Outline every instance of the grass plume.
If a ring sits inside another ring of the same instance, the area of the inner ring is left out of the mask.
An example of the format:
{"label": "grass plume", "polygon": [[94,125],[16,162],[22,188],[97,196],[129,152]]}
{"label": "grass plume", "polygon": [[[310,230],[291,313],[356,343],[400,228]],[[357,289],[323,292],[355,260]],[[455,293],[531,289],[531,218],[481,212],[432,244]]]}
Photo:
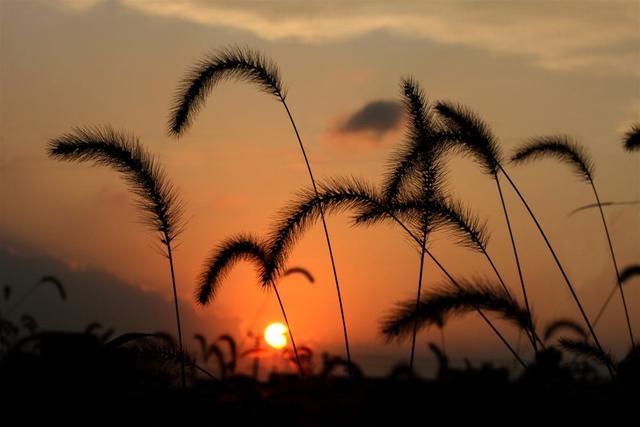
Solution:
{"label": "grass plume", "polygon": [[588,338],[589,333],[578,323],[571,319],[563,318],[555,320],[548,325],[545,330],[544,335],[544,340],[548,341],[555,335],[559,332],[563,330],[567,330],[577,334],[580,338],[584,340]]}
{"label": "grass plume", "polygon": [[534,160],[541,159],[547,157],[554,158],[571,166],[575,174],[582,179],[588,182],[592,182],[593,172],[593,163],[584,149],[569,137],[564,135],[535,138],[518,148],[511,158],[511,161],[516,164],[520,164]]}
{"label": "grass plume", "polygon": [[447,283],[439,286],[423,298],[416,311],[415,300],[409,300],[399,303],[395,309],[383,321],[381,325],[381,332],[388,340],[408,338],[412,334],[416,318],[420,328],[442,324],[451,316],[465,314],[478,308],[494,313],[525,331],[529,328],[527,310],[514,301],[507,293],[496,284],[484,280],[460,281],[461,286],[457,287]]}
{"label": "grass plume", "polygon": [[[634,277],[640,276],[640,265],[636,264],[626,266],[619,275],[619,283],[622,285],[626,285],[627,282]],[[594,327],[598,323],[616,292],[618,288],[617,286],[614,286],[603,303],[597,314],[594,319]]]}
{"label": "grass plume", "polygon": [[199,287],[196,293],[196,298],[199,303],[205,305],[212,301],[215,297],[219,287],[235,264],[241,261],[251,261],[258,270],[261,276],[263,275],[264,267],[268,262],[268,252],[264,244],[255,237],[247,234],[238,234],[223,241],[213,250],[210,256],[205,262],[199,280]]}
{"label": "grass plume", "polygon": [[306,278],[309,283],[315,283],[315,281],[314,277],[306,268],[302,267],[290,267],[292,268],[288,268],[284,273],[283,276],[287,276],[293,274],[297,274],[301,275]]}
{"label": "grass plume", "polygon": [[615,364],[611,356],[608,352],[603,352],[596,346],[584,340],[577,340],[565,338],[560,338],[559,343],[561,348],[576,355],[599,363],[606,367],[615,366]]}
{"label": "grass plume", "polygon": [[[215,298],[218,288],[233,266],[240,261],[251,261],[256,267],[262,278],[266,277],[267,266],[271,264],[270,261],[271,257],[266,245],[258,239],[250,235],[240,234],[221,242],[206,261],[203,267],[199,282],[199,287],[196,293],[196,300],[203,305],[207,305]],[[301,376],[303,372],[295,342],[283,303],[274,280],[262,281],[262,287],[274,290],[285,322],[289,333]],[[224,340],[228,342],[232,351],[235,351],[235,341],[228,335]]]}
{"label": "grass plume", "polygon": [[[593,163],[585,150],[568,136],[559,136],[543,137],[534,139],[517,150],[512,157],[513,162],[520,163],[545,157],[555,158],[571,166],[576,174],[591,186],[598,207],[607,240],[615,275],[616,282],[622,301],[631,347],[635,346],[629,313],[623,287],[618,275],[619,271],[610,235],[598,193],[593,180]],[[601,347],[585,312],[583,316],[591,332],[598,347]]]}
{"label": "grass plume", "polygon": [[621,283],[625,284],[627,281],[634,277],[639,276],[640,276],[640,264],[631,264],[633,265],[629,265],[623,269],[619,276],[620,278]]}
{"label": "grass plume", "polygon": [[[256,84],[260,89],[269,94],[274,95],[284,108],[289,120],[301,151],[314,192],[318,195],[318,190],[311,166],[301,137],[291,111],[286,101],[286,92],[277,65],[260,53],[247,48],[233,46],[214,53],[206,57],[194,66],[179,86],[171,112],[169,123],[169,133],[175,136],[180,135],[189,124],[197,112],[204,104],[204,100],[214,86],[220,81],[227,78],[236,78]],[[337,270],[329,233],[322,209],[320,209],[320,216],[331,263],[336,292],[338,300],[347,358],[350,363],[351,358],[347,328]]]}
{"label": "grass plume", "polygon": [[630,130],[626,133],[623,139],[623,144],[624,148],[628,151],[636,151],[640,150],[640,121],[639,123],[635,123],[631,126]]}
{"label": "grass plume", "polygon": [[630,201],[608,202],[594,203],[581,206],[575,209],[568,214],[568,217],[578,212],[589,209],[597,207],[619,206],[628,205],[633,205],[640,204],[640,200],[632,200]]}
{"label": "grass plume", "polygon": [[240,80],[254,84],[261,90],[284,100],[286,93],[277,65],[260,53],[249,49],[236,46],[232,46],[211,53],[200,60],[189,70],[177,89],[171,109],[169,124],[169,132],[175,136],[183,134],[192,122],[195,116],[204,105],[207,97],[215,86],[226,80]]}
{"label": "grass plume", "polygon": [[442,118],[449,131],[446,136],[465,148],[470,153],[475,156],[487,174],[492,175],[497,174],[502,156],[496,139],[489,128],[475,113],[465,106],[445,101],[441,101],[436,104],[435,109],[440,117]]}
{"label": "grass plume", "polygon": [[[451,140],[454,148],[467,152],[475,158],[485,172],[493,178],[498,192],[511,244],[526,309],[530,312],[530,307],[527,290],[516,243],[507,207],[504,198],[498,173],[501,169],[502,156],[497,139],[493,134],[489,126],[472,110],[460,104],[444,101],[437,103],[435,108],[446,129],[443,137]],[[530,319],[531,326],[529,335],[533,349],[537,354],[537,343],[533,326],[532,319]],[[501,282],[504,283],[488,255],[487,256]]]}

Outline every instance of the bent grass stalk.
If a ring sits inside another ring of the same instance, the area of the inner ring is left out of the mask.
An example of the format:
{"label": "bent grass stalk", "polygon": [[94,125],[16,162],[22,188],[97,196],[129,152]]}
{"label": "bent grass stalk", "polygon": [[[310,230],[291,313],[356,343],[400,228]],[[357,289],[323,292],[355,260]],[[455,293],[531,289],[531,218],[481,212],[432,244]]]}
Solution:
{"label": "bent grass stalk", "polygon": [[[191,123],[195,115],[204,104],[207,95],[216,84],[224,80],[233,78],[247,81],[255,84],[263,91],[276,97],[278,101],[282,103],[291,124],[304,160],[309,177],[314,190],[318,194],[316,183],[306,151],[291,111],[286,101],[286,91],[276,64],[259,53],[246,48],[241,48],[236,46],[221,50],[206,57],[193,67],[181,84],[178,89],[172,109],[169,124],[169,132],[175,136],[181,135]],[[324,211],[320,213],[331,264],[338,299],[346,352],[348,362],[351,363],[351,355],[342,298],[335,260],[328,229],[324,216]]]}
{"label": "bent grass stalk", "polygon": [[166,176],[163,168],[157,161],[138,141],[134,136],[116,131],[110,127],[106,126],[102,128],[76,128],[73,132],[49,141],[47,151],[49,156],[58,160],[80,162],[90,162],[95,165],[108,166],[121,174],[138,200],[138,206],[145,222],[152,231],[159,233],[160,241],[166,248],[166,256],[169,262],[179,343],[182,387],[186,388],[186,378],[181,326],[172,250],[172,244],[182,230],[182,204],[176,190]]}

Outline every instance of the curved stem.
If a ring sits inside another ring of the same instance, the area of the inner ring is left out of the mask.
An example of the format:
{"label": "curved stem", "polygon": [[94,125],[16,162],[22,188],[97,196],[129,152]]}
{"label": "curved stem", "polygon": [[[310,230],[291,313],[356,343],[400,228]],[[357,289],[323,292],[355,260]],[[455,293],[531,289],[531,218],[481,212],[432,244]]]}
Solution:
{"label": "curved stem", "polygon": [[[630,339],[632,348],[635,347],[634,339],[632,331],[630,319],[622,283],[621,283],[619,271],[608,228],[604,215],[598,194],[592,179],[590,177],[589,181],[593,190],[599,210],[606,235],[615,271],[617,285],[619,289],[626,319]],[[595,320],[594,325],[595,327]]]}
{"label": "curved stem", "polygon": [[276,295],[283,317],[288,330],[297,364],[299,369],[300,376],[303,377],[304,375],[302,365],[300,361],[298,352],[289,322],[280,296],[275,282],[272,281],[271,283]]}
{"label": "curved stem", "polygon": [[[555,262],[558,267],[569,290],[582,316],[599,351],[605,359],[606,355],[598,339],[594,329],[571,282],[568,277],[553,248],[537,219],[525,199],[522,195],[517,187],[508,174],[500,164],[499,168],[502,172],[518,196],[528,212],[529,215],[535,224],[540,234],[543,238]],[[611,377],[615,378],[613,367],[607,362],[606,366]]]}
{"label": "curved stem", "polygon": [[[421,292],[423,279],[424,263],[424,258],[426,247],[426,239],[427,233],[425,228],[423,234],[419,272],[417,291],[416,302],[416,306],[415,310],[418,311],[420,303]],[[415,352],[415,348],[418,326],[418,318],[416,317],[414,324],[414,328],[412,338],[412,343],[410,357],[409,368],[410,376],[413,377],[413,365]]]}
{"label": "curved stem", "polygon": [[170,241],[168,234],[165,231],[164,235],[165,237],[165,241],[167,248],[167,256],[169,261],[171,276],[173,292],[178,334],[179,349],[180,355],[181,375],[182,387],[186,389],[186,379],[184,355],[183,348],[182,333],[179,310],[178,300],[172,253]]}
{"label": "curved stem", "polygon": [[[333,275],[337,293],[345,343],[347,359],[349,366],[352,366],[351,356],[348,335],[342,299],[337,272],[332,247],[323,209],[320,205],[320,214],[333,272]],[[307,169],[316,197],[319,197],[319,193],[307,155],[295,122],[284,98],[281,94],[277,94],[284,107],[291,123],[299,144],[300,149],[304,158]],[[350,368],[349,373],[351,378],[353,378],[353,373]]]}
{"label": "curved stem", "polygon": [[528,297],[521,267],[518,253],[510,221],[499,179],[497,172],[494,173],[494,177],[500,198],[501,203],[511,242],[514,256],[516,263],[519,279],[525,303],[525,307],[527,311],[529,324],[532,336],[530,337],[535,353],[538,354],[537,345],[537,340],[535,337],[535,331]]}

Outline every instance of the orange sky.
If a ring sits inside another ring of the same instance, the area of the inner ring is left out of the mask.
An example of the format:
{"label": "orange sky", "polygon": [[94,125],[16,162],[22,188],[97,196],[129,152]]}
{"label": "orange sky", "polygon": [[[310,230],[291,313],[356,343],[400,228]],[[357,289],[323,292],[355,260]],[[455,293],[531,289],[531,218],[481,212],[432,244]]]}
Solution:
{"label": "orange sky", "polygon": [[[264,233],[275,213],[308,179],[284,111],[277,102],[246,84],[225,84],[215,89],[190,130],[177,142],[167,136],[166,123],[173,92],[187,69],[207,51],[233,43],[261,49],[278,63],[289,90],[288,100],[308,148],[317,177],[357,175],[378,183],[394,145],[401,142],[401,133],[336,135],[336,127],[361,107],[375,100],[399,101],[399,78],[412,74],[432,99],[448,99],[468,104],[491,125],[506,154],[529,137],[565,132],[585,145],[596,162],[595,178],[603,200],[627,200],[640,198],[639,156],[623,152],[619,141],[632,122],[640,117],[640,5],[636,2],[437,2],[421,6],[415,2],[303,2],[230,2],[54,1],[1,1],[0,100],[0,236],[79,269],[92,268],[111,273],[130,285],[170,296],[166,264],[152,249],[154,242],[138,218],[123,182],[110,170],[54,162],[45,157],[45,142],[77,126],[107,124],[134,132],[160,158],[184,198],[189,221],[176,256],[179,291],[185,305],[193,305],[202,322],[189,325],[188,335],[200,331],[220,332],[211,322],[211,314],[229,321],[240,335],[280,318],[276,301],[257,288],[252,268],[242,265],[232,273],[214,303],[201,311],[192,299],[203,260],[220,239],[240,231]],[[419,259],[398,228],[352,229],[344,216],[329,219],[344,296],[349,331],[356,348],[371,352],[397,350],[399,360],[407,346],[384,348],[377,331],[378,321],[395,301],[413,296]],[[568,168],[552,161],[511,169],[540,218],[592,316],[612,285],[613,272],[597,210],[566,216],[573,208],[593,201],[589,188],[575,179]],[[312,287],[296,276],[284,278],[280,288],[299,342],[341,351],[341,331],[330,267],[320,227],[315,227],[302,239],[291,256],[291,264],[307,267],[318,279]],[[540,324],[560,315],[578,319],[578,313],[548,253],[511,193],[507,195],[523,257],[524,272]],[[449,162],[451,191],[488,221],[491,234],[489,249],[510,287],[517,289],[517,277],[493,183],[467,158]],[[474,315],[447,325],[450,352],[506,355],[497,340]],[[638,207],[608,208],[607,214],[620,266],[639,261],[640,219]],[[458,275],[491,274],[484,259],[454,246],[445,234],[434,234],[431,251]],[[626,345],[620,303],[616,297],[600,328],[605,343],[618,351]],[[640,286],[629,286],[629,299],[635,330],[640,330]],[[440,275],[430,262],[425,273],[426,290]],[[424,343],[418,348],[418,357],[428,357]],[[422,334],[422,343],[437,336]],[[515,334],[506,326],[507,335],[515,341]]]}

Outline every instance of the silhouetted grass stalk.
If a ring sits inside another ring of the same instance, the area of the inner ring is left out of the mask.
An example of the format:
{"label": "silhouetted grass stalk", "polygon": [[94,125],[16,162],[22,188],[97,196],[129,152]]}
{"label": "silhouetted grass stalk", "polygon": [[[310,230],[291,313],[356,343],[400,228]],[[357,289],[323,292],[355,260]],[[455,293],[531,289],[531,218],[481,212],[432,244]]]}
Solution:
{"label": "silhouetted grass stalk", "polygon": [[[169,261],[173,293],[174,299],[174,303],[177,325],[179,349],[181,356],[181,372],[182,386],[186,388],[186,378],[184,358],[183,354],[182,333],[177,293],[177,289],[174,268],[173,258],[171,245],[167,242],[167,257]],[[163,232],[165,236],[165,241],[170,243],[170,239],[165,229]]]}
{"label": "silhouetted grass stalk", "polygon": [[[332,267],[333,276],[337,294],[342,324],[347,360],[350,367],[352,366],[351,356],[347,328],[338,276],[332,247],[329,233],[324,214],[324,210],[320,206],[320,215]],[[318,197],[319,195],[316,182],[303,144],[298,130],[288,106],[281,92],[278,92],[278,96],[284,107],[288,116],[300,147],[315,195]],[[353,379],[353,374],[350,369],[349,374]]]}
{"label": "silhouetted grass stalk", "polygon": [[[253,262],[257,267],[263,278],[267,276],[266,271],[270,261],[270,252],[262,242],[250,235],[241,234],[227,239],[220,243],[205,262],[200,278],[200,285],[196,295],[197,301],[201,304],[206,305],[214,299],[218,288],[232,266],[239,261],[245,260]],[[277,288],[273,275],[269,275],[269,279],[263,282],[263,286],[274,290],[287,328],[301,376],[304,374],[290,324],[280,295]],[[229,341],[232,353],[235,346]]]}
{"label": "silhouetted grass stalk", "polygon": [[[590,334],[599,350],[603,356],[606,355],[598,339],[594,329],[570,280],[567,275],[550,242],[526,200],[521,193],[518,188],[504,168],[500,164],[498,169],[503,173],[523,204],[527,211],[530,217],[533,221],[546,244],[556,264],[559,269],[568,288],[584,320],[588,327]],[[607,369],[611,377],[615,377],[613,367],[607,364]]]}
{"label": "silhouetted grass stalk", "polygon": [[[599,210],[606,236],[613,264],[615,271],[616,281],[620,294],[623,305],[628,331],[632,348],[635,347],[635,343],[630,320],[627,304],[617,262],[613,248],[610,236],[597,190],[592,179],[589,180],[589,181],[593,190]],[[594,327],[595,325],[595,319],[594,321]]]}
{"label": "silhouetted grass stalk", "polygon": [[[421,249],[419,272],[417,291],[416,300],[416,312],[420,305],[420,300],[422,289],[424,262],[426,247],[426,242],[427,234],[426,229],[423,234]],[[409,370],[409,374],[412,378],[414,374],[413,366],[415,351],[416,340],[418,327],[418,319],[416,318],[413,331],[410,357]]]}
{"label": "silhouetted grass stalk", "polygon": [[[285,100],[286,96],[284,87],[276,64],[256,52],[246,48],[230,47],[204,59],[195,67],[191,71],[188,77],[184,79],[176,97],[170,120],[170,133],[177,135],[181,134],[190,123],[194,115],[203,104],[207,93],[220,81],[229,78],[237,78],[257,84],[263,91],[276,97],[282,104],[288,116],[303,156],[314,191],[318,194],[316,183],[305,148],[289,107]],[[332,248],[329,233],[324,216],[324,212],[320,213],[330,258],[337,292],[348,363],[351,363],[351,357],[346,323],[340,287]]]}
{"label": "silhouetted grass stalk", "polygon": [[436,109],[450,129],[442,134],[444,138],[450,139],[475,156],[485,172],[493,178],[496,184],[507,226],[525,303],[525,307],[529,315],[530,330],[527,334],[534,350],[537,355],[537,337],[534,326],[524,279],[522,272],[516,244],[498,176],[501,154],[497,139],[493,135],[490,129],[476,114],[466,107],[448,102],[438,102]]}
{"label": "silhouetted grass stalk", "polygon": [[516,163],[522,163],[531,160],[546,157],[554,158],[563,162],[569,165],[581,180],[588,182],[592,189],[601,215],[613,263],[616,279],[615,283],[618,285],[621,295],[631,343],[633,348],[633,336],[626,303],[613,248],[597,191],[594,184],[593,177],[594,170],[593,163],[589,157],[587,152],[578,144],[565,135],[536,138],[525,144],[517,150],[512,157],[512,161]]}
{"label": "silhouetted grass stalk", "polygon": [[493,177],[495,181],[508,230],[513,253],[517,268],[518,275],[525,304],[525,307],[528,313],[530,329],[530,334],[529,338],[532,344],[535,353],[538,353],[536,333],[533,323],[530,306],[520,262],[517,247],[515,241],[507,208],[505,202],[498,174],[494,172]]}
{"label": "silhouetted grass stalk", "polygon": [[152,155],[147,152],[133,136],[107,128],[75,129],[74,133],[64,135],[49,142],[48,149],[49,156],[61,160],[83,162],[88,161],[98,165],[111,167],[124,177],[133,193],[138,197],[138,206],[144,215],[144,220],[153,231],[160,233],[160,241],[166,248],[166,255],[169,260],[181,359],[181,374],[182,386],[186,389],[186,378],[181,326],[172,251],[172,242],[181,231],[182,205],[175,189],[166,177],[165,172]]}
{"label": "silhouetted grass stalk", "polygon": [[[431,252],[423,246],[423,242],[390,210],[379,204],[377,207],[385,211],[387,215],[403,229],[408,235],[412,239],[419,245],[424,248],[424,252],[435,264],[444,275],[459,289],[463,289],[462,285],[456,280]],[[512,354],[525,370],[528,366],[505,338],[493,324],[489,318],[485,315],[479,307],[474,306],[474,308],[485,322]],[[376,200],[370,199],[368,203],[377,204]]]}
{"label": "silhouetted grass stalk", "polygon": [[304,371],[300,359],[298,351],[293,334],[291,330],[290,324],[287,317],[286,312],[279,293],[276,284],[272,282],[272,286],[276,295],[278,302],[280,308],[286,325],[288,330],[294,352],[294,354],[299,371],[301,377],[304,377]]}
{"label": "silhouetted grass stalk", "polygon": [[[375,195],[375,190],[363,183],[356,180],[348,182],[333,180],[326,184],[322,184],[320,196],[316,197],[312,192],[306,191],[300,194],[298,201],[282,211],[281,218],[270,237],[271,265],[265,277],[269,280],[282,269],[287,255],[290,251],[296,238],[311,224],[313,220],[319,217],[320,208],[321,204],[324,212],[335,211],[343,211],[349,209],[355,209],[360,212],[353,218],[356,224],[366,223],[366,218],[363,222],[358,219],[363,216],[369,218],[369,212],[373,212],[374,219],[379,220],[381,211],[400,225],[421,248],[424,243],[398,218],[393,209]],[[526,365],[492,323],[478,308],[479,314],[518,360],[526,367]],[[455,286],[461,286],[427,248],[425,252]]]}

